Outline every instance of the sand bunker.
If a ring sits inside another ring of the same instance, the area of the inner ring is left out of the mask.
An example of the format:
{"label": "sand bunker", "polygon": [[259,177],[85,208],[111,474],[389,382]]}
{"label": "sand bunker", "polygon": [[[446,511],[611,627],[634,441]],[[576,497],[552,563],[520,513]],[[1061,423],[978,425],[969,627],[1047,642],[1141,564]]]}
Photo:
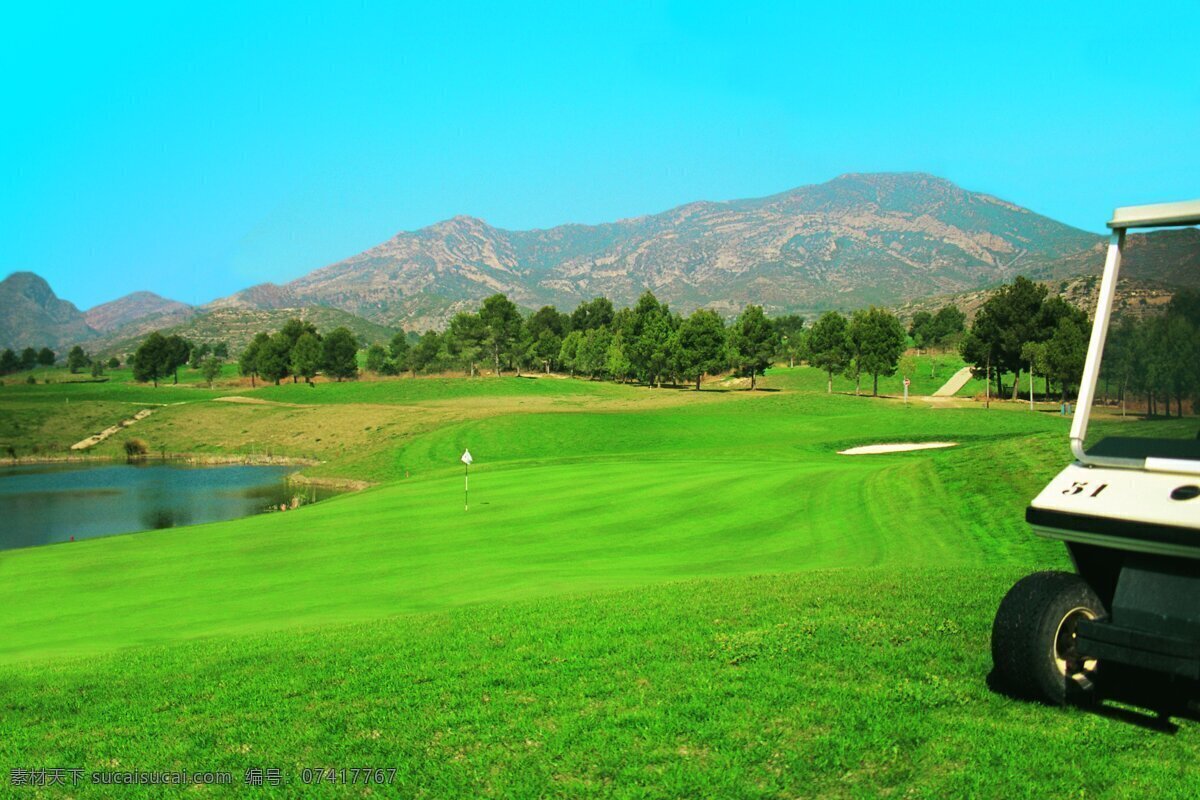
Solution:
{"label": "sand bunker", "polygon": [[922,443],[901,443],[879,444],[855,447],[838,452],[842,455],[861,455],[887,453],[946,448],[956,446],[957,442],[924,442]]}

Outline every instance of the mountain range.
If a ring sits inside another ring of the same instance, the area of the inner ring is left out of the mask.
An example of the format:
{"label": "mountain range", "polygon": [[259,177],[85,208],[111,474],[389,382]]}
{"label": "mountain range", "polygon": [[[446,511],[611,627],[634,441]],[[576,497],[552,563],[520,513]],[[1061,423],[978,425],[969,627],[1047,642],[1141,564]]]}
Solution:
{"label": "mountain range", "polygon": [[[731,316],[749,302],[763,304],[769,313],[846,310],[870,304],[897,305],[929,296],[968,292],[1000,283],[1021,273],[1044,281],[1098,273],[1102,267],[1106,237],[1077,229],[990,195],[968,191],[938,177],[920,173],[847,174],[822,184],[801,187],[767,197],[721,202],[697,201],[657,214],[596,225],[569,224],[543,230],[509,231],[463,215],[394,238],[282,285],[260,284],[196,309],[143,291],[89,310],[86,314],[56,297],[35,274],[17,273],[0,283],[0,346],[61,345],[92,339],[124,340],[150,329],[186,324],[195,316],[219,311],[231,321],[238,313],[319,306],[337,309],[389,328],[439,328],[457,311],[476,307],[484,297],[500,291],[527,309],[550,303],[564,309],[601,294],[621,305],[631,304],[647,288],[683,313],[704,305]],[[1131,236],[1125,274],[1151,283],[1176,284],[1200,267],[1200,231],[1189,229]]]}

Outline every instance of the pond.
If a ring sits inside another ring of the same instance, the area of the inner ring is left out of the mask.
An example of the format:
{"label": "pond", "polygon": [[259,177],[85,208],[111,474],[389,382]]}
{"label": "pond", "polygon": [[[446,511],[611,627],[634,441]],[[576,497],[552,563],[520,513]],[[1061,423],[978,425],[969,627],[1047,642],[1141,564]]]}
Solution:
{"label": "pond", "polygon": [[232,519],[259,513],[290,501],[294,494],[303,494],[306,501],[319,498],[307,488],[288,487],[285,477],[296,468],[276,466],[194,466],[164,463],[132,465],[119,464],[92,465],[72,464],[46,465],[22,465],[0,468],[0,550],[124,533]]}

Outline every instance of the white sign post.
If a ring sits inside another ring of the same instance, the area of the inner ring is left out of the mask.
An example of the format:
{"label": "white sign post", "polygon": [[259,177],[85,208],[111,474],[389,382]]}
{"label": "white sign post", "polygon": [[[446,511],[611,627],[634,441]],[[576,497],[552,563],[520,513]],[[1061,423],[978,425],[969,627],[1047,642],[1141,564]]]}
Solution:
{"label": "white sign post", "polygon": [[469,450],[465,450],[460,460],[464,463],[465,468],[464,481],[464,511],[469,510],[469,467],[473,460]]}
{"label": "white sign post", "polygon": [[910,383],[910,378],[905,377],[903,381],[904,393],[904,402],[907,406],[908,400],[908,395]]}

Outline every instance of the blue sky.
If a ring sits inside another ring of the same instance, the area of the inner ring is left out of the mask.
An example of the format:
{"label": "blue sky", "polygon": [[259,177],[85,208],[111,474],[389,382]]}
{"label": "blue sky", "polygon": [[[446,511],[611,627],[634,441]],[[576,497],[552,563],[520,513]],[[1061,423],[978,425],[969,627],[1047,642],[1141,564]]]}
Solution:
{"label": "blue sky", "polygon": [[508,229],[598,222],[650,213],[693,200],[760,196],[850,172],[922,170],[1007,199],[1074,225],[1099,231],[1113,206],[1200,197],[1200,71],[1196,64],[1200,3],[1158,4],[1144,17],[1129,3],[1028,4],[580,3],[213,3],[99,4],[29,3],[0,13],[0,274],[33,269],[82,309],[141,288],[198,304],[262,281],[285,281],[407,231],[463,212]]}

